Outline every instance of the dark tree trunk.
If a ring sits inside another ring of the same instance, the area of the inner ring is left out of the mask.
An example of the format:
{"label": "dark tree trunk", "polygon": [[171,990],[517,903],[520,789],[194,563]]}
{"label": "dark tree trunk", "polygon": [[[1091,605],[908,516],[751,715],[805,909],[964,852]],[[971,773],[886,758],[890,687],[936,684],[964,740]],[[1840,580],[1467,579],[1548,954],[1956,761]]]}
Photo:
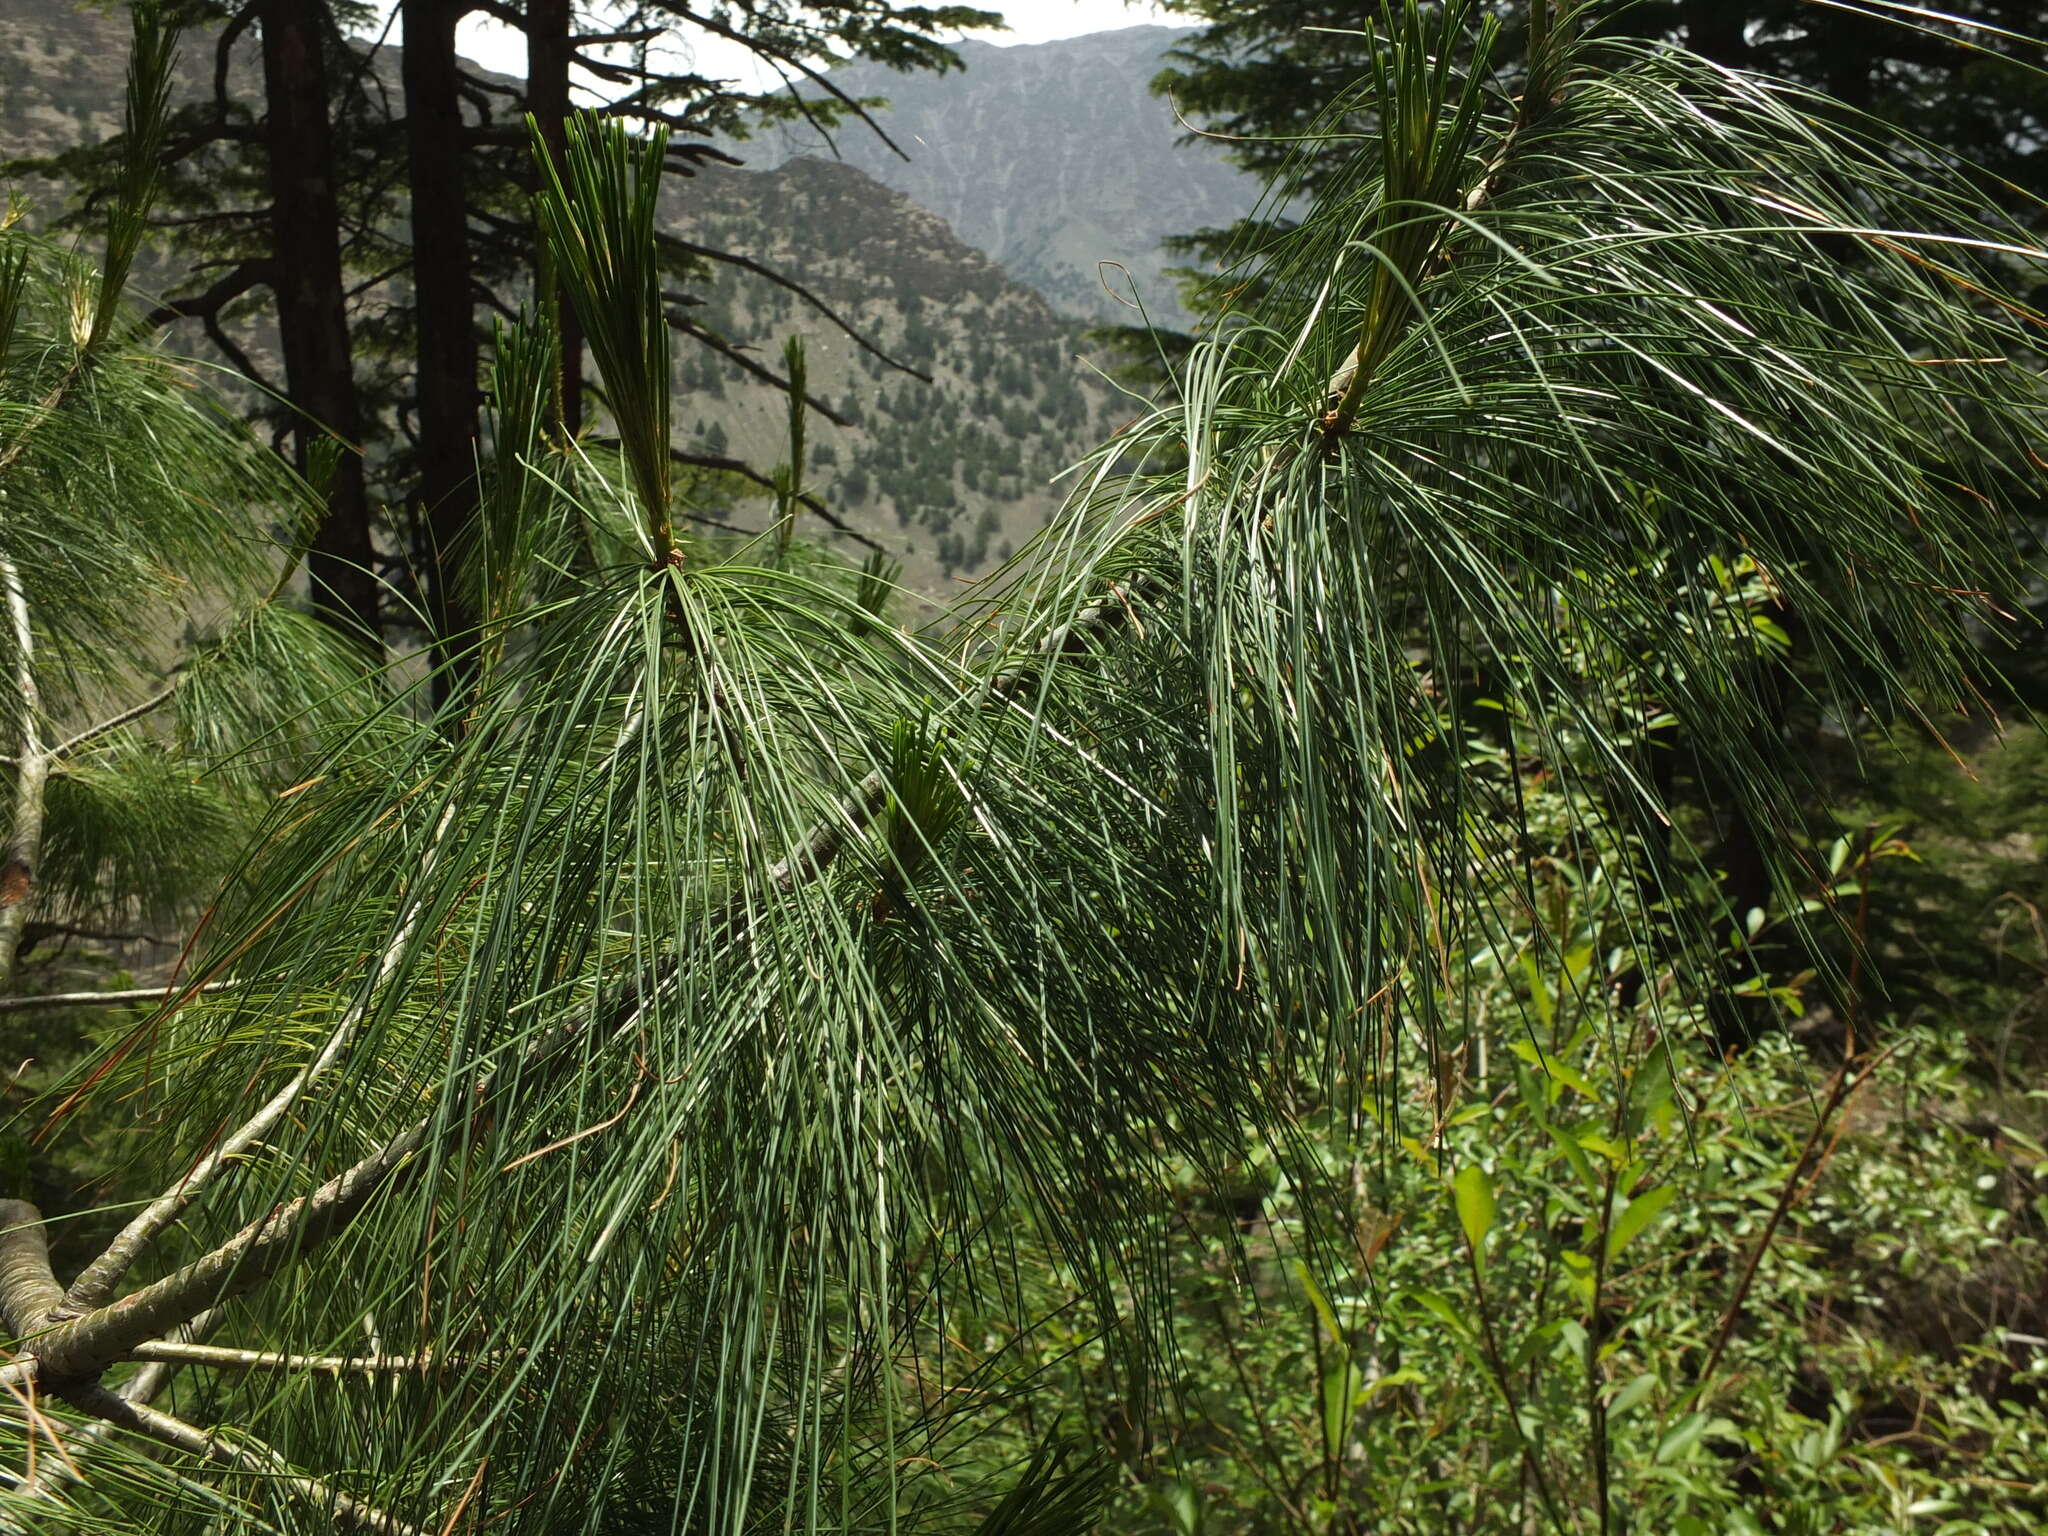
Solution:
{"label": "dark tree trunk", "polygon": [[[570,105],[569,96],[572,24],[572,0],[529,0],[526,23],[528,42],[527,104],[559,172],[562,164]],[[535,268],[536,301],[550,306],[555,314],[561,344],[557,412],[560,427],[571,436],[580,428],[582,409],[582,334],[573,307],[542,261]]]}
{"label": "dark tree trunk", "polygon": [[[478,356],[472,313],[472,275],[465,202],[464,147],[455,28],[465,0],[403,0],[403,82],[407,119],[417,347],[418,505],[425,546],[420,556],[436,662],[445,663],[466,645],[475,622],[458,567],[458,552],[477,506],[473,459],[479,423]],[[442,666],[435,672],[437,702],[463,691],[463,672]]]}
{"label": "dark tree trunk", "polygon": [[378,604],[364,468],[360,454],[361,428],[342,273],[340,224],[324,45],[325,7],[320,0],[262,0],[259,14],[266,93],[268,170],[275,260],[271,265],[288,394],[300,415],[294,426],[295,457],[303,472],[314,440],[329,433],[346,445],[327,494],[327,510],[308,553],[313,605],[330,622],[377,636]]}

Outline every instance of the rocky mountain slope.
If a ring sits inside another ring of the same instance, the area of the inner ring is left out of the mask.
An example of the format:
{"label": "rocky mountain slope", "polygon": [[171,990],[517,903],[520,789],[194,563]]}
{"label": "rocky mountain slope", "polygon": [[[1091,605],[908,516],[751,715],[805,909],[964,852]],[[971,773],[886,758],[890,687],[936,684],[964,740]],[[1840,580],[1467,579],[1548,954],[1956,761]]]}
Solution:
{"label": "rocky mountain slope", "polygon": [[[849,423],[843,427],[812,418],[809,482],[841,516],[903,560],[908,584],[930,591],[1000,562],[1041,526],[1060,500],[1054,477],[1130,410],[1084,359],[1077,326],[950,231],[945,222],[846,164],[800,157],[776,169],[707,171],[667,205],[678,233],[796,275],[886,356],[932,376],[929,385],[874,355],[797,294],[747,273],[732,274],[713,286],[693,318],[726,334],[758,338],[760,361],[779,367],[780,337],[803,336],[812,391]],[[692,446],[769,466],[786,454],[786,404],[782,394],[699,349],[680,349],[675,421]],[[730,519],[758,528],[767,514],[765,506],[736,508]]]}
{"label": "rocky mountain slope", "polygon": [[[839,157],[942,217],[958,236],[1074,316],[1135,321],[1136,313],[1109,296],[1105,280],[1129,298],[1131,280],[1154,315],[1180,320],[1160,243],[1166,236],[1228,222],[1253,207],[1259,185],[1224,161],[1218,145],[1179,143],[1186,133],[1169,103],[1148,90],[1181,28],[1139,26],[1042,44],[1004,47],[972,40],[956,45],[966,69],[943,76],[901,74],[863,63],[833,72],[831,82],[858,98],[887,97],[890,105],[875,118],[910,158],[897,156],[870,131],[853,124],[835,135]],[[831,152],[809,129],[790,129],[765,142],[779,155]],[[1123,280],[1103,263],[1119,263],[1131,276]],[[741,150],[759,158],[761,144]]]}

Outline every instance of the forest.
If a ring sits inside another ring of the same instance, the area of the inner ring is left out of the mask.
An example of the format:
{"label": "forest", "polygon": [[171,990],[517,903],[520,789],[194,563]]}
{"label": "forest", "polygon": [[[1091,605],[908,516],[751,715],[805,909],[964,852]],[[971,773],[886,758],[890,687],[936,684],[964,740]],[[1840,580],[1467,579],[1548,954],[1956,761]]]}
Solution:
{"label": "forest", "polygon": [[[1177,240],[1189,329],[1098,328],[1085,386],[1057,372],[1072,339],[983,265],[870,326],[827,278],[848,228],[793,213],[765,258],[732,227],[672,215],[770,124],[882,132],[831,71],[848,60],[943,74],[988,11],[878,0],[108,0],[124,50],[66,54],[119,98],[0,165],[0,1534],[586,1533],[823,1536],[1980,1536],[2048,1530],[2048,745],[2034,712],[2048,699],[2048,54],[2029,0],[1169,0],[1187,30],[1154,88],[1268,187],[1249,217]],[[522,79],[467,63],[456,27],[482,13],[524,37]],[[780,440],[768,459],[735,449],[726,396],[772,387]],[[1042,492],[1056,511],[1018,539],[997,510]],[[763,73],[730,78],[688,39],[744,50]],[[828,377],[799,315],[854,360]],[[21,8],[0,90],[24,89]],[[892,530],[939,552],[908,575]]]}

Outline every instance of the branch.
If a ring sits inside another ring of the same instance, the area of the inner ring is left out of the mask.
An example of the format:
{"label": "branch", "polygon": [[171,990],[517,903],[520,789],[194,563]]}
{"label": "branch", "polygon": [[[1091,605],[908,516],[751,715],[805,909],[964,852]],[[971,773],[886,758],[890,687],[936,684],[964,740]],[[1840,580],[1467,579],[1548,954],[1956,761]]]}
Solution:
{"label": "branch", "polygon": [[676,15],[716,35],[741,44],[753,52],[788,64],[839,101],[871,129],[884,144],[906,161],[912,159],[856,99],[793,54],[776,48],[757,36],[750,36],[680,5],[670,5]]}
{"label": "branch", "polygon": [[[41,739],[40,706],[30,614],[18,567],[11,559],[0,558],[0,593],[4,593],[13,645],[13,680],[20,702],[20,741],[15,764],[15,787],[12,821],[4,845],[0,845],[0,993],[4,993],[12,977],[41,850],[45,811],[45,791],[52,760]],[[19,439],[11,455],[23,446]]]}
{"label": "branch", "polygon": [[527,29],[527,18],[520,12],[512,7],[493,0],[470,0],[467,9],[471,12],[488,16],[513,30],[524,33]]}
{"label": "branch", "polygon": [[[777,489],[775,481],[742,461],[724,456],[694,453],[672,447],[669,454],[672,461],[697,467],[715,469],[737,474],[768,489]],[[883,545],[854,529],[812,494],[802,493],[797,498],[800,504],[834,529],[877,553],[890,554]],[[735,532],[752,532],[744,529],[731,528]],[[697,521],[712,522],[707,518],[696,518]]]}
{"label": "branch", "polygon": [[481,92],[509,97],[515,100],[522,99],[523,93],[517,85],[504,83],[473,74],[465,70],[457,70],[460,82]]}
{"label": "branch", "polygon": [[81,730],[50,749],[49,755],[56,760],[60,760],[79,747],[101,736],[148,714],[174,698],[178,687],[178,682],[174,681],[155,694],[126,710]]}
{"label": "branch", "polygon": [[[381,956],[375,971],[319,1052],[250,1118],[213,1148],[178,1184],[145,1207],[72,1283],[64,1302],[66,1313],[74,1316],[102,1306],[147,1244],[186,1210],[215,1176],[260,1140],[296,1103],[314,1081],[339,1059],[383,987],[408,956],[420,923],[421,905],[416,899]],[[430,878],[455,810],[452,800],[441,815],[421,868],[416,890]],[[150,1338],[164,1331],[159,1327],[137,1337]]]}
{"label": "branch", "polygon": [[217,118],[224,124],[230,107],[228,83],[233,49],[242,34],[254,21],[260,0],[245,0],[223,29],[216,42],[213,77],[213,95]]}
{"label": "branch", "polygon": [[[54,938],[74,938],[105,943],[149,943],[168,946],[172,941],[151,933],[110,931],[66,922],[30,922],[25,925],[20,941],[24,951],[31,951],[44,940]],[[0,1000],[0,1011],[7,1011],[9,1000]]]}
{"label": "branch", "polygon": [[573,50],[580,50],[591,47],[629,45],[654,41],[665,35],[668,29],[657,25],[631,30],[592,34],[580,34],[569,38],[569,47]]}
{"label": "branch", "polygon": [[[199,1259],[118,1301],[59,1323],[36,1338],[26,1361],[40,1381],[75,1384],[95,1382],[105,1370],[210,1308],[257,1287],[352,1224],[380,1190],[433,1161],[418,1154],[459,1139],[474,1121],[488,1113],[495,1094],[558,1058],[578,1034],[566,1029],[541,1038],[521,1053],[515,1072],[485,1072],[462,1097],[471,1114],[453,1113],[439,1126],[431,1111],[312,1193],[275,1209]],[[75,1283],[58,1310],[75,1308],[83,1291],[106,1297],[151,1236],[189,1206],[195,1180],[220,1168],[227,1146],[247,1147],[282,1114],[324,1061],[339,1053],[339,1030],[323,1054],[178,1188],[152,1204]],[[771,887],[785,892],[828,868],[850,833],[865,827],[886,803],[886,781],[878,769],[768,873]],[[675,976],[671,959],[626,987],[608,1013],[606,1035],[613,1038],[640,1021],[648,997]],[[751,905],[741,894],[727,899],[724,926],[731,933],[744,931]]]}
{"label": "branch", "polygon": [[[1517,152],[1530,129],[1562,100],[1567,45],[1574,31],[1570,18],[1553,18],[1548,0],[1537,0],[1529,9],[1531,28],[1529,70],[1513,116],[1491,161],[1462,201],[1466,216],[1479,213],[1495,201],[1504,189]],[[1326,383],[1321,431],[1326,445],[1349,431],[1377,365],[1391,348],[1391,333],[1368,318],[1356,343]],[[1441,269],[1449,257],[1443,243],[1454,225],[1446,219],[1432,259],[1420,270],[1424,278]],[[1405,331],[1421,318],[1412,308],[1401,328]]]}
{"label": "branch", "polygon": [[429,1536],[424,1528],[406,1522],[351,1497],[330,1484],[295,1471],[279,1452],[253,1439],[223,1440],[216,1431],[201,1428],[99,1386],[67,1392],[66,1401],[101,1420],[184,1452],[237,1470],[259,1472],[331,1515],[344,1528],[372,1533],[376,1536]]}
{"label": "branch", "polygon": [[851,322],[804,285],[751,258],[702,246],[669,234],[657,232],[657,243],[673,252],[731,265],[752,273],[794,294],[819,312],[860,347],[889,366],[928,384],[934,382],[931,375],[892,357],[874,344]]}
{"label": "branch", "polygon": [[[664,317],[670,327],[702,343],[757,379],[785,393],[794,388],[791,381],[749,358],[736,346],[675,312],[665,311]],[[815,396],[805,393],[805,404],[836,425],[849,428],[852,423]],[[664,301],[674,306],[692,302],[685,295],[663,294]]]}
{"label": "branch", "polygon": [[314,1355],[207,1345],[168,1339],[145,1342],[129,1352],[131,1360],[257,1371],[300,1371],[326,1375],[361,1373],[419,1373],[453,1364],[459,1366],[478,1362],[446,1360],[430,1351],[410,1356],[373,1354],[368,1356]]}
{"label": "branch", "polygon": [[259,389],[276,399],[286,398],[265,376],[237,343],[227,336],[220,324],[219,315],[215,314],[201,314],[202,325],[208,338],[240,373]]}
{"label": "branch", "polygon": [[38,1208],[24,1200],[0,1200],[0,1324],[16,1339],[26,1338],[47,1326],[50,1312],[62,1300],[62,1289],[54,1277],[49,1258],[44,1220]]}
{"label": "branch", "polygon": [[[52,1383],[90,1383],[145,1343],[157,1339],[211,1307],[258,1287],[290,1263],[348,1226],[378,1192],[428,1146],[434,1119],[430,1115],[404,1130],[338,1176],[250,1224],[216,1249],[112,1305],[105,1305],[42,1333],[30,1351],[39,1378]],[[141,1247],[118,1242],[102,1260],[113,1259],[109,1289]],[[441,1128],[441,1139],[451,1140],[468,1122],[457,1116]]]}
{"label": "branch", "polygon": [[123,1005],[167,1000],[175,995],[181,998],[235,989],[244,984],[236,979],[205,983],[179,992],[173,989],[151,987],[108,991],[84,991],[24,996],[0,999],[0,1014],[80,1007]]}

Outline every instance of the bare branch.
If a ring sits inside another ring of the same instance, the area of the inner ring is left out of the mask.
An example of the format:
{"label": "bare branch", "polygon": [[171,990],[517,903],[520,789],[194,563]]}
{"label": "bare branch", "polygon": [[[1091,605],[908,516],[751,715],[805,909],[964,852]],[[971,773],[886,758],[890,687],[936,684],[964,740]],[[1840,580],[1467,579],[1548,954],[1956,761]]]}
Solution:
{"label": "bare branch", "polygon": [[[725,456],[702,454],[671,447],[670,456],[672,461],[697,467],[714,469],[737,474],[768,489],[777,489],[774,480],[743,461]],[[838,532],[878,553],[891,553],[883,545],[854,529],[816,497],[802,492],[797,499],[805,508]],[[730,531],[747,532],[751,531],[732,527]],[[711,522],[707,517],[696,521]]]}
{"label": "bare branch", "polygon": [[[790,380],[746,356],[740,348],[672,310],[664,313],[670,327],[702,343],[757,379],[787,393],[793,386]],[[807,393],[804,398],[810,408],[836,425],[844,427],[852,424],[819,398]],[[663,294],[664,301],[672,305],[680,305],[686,296]]]}
{"label": "bare branch", "polygon": [[774,47],[759,37],[742,33],[712,18],[678,5],[670,5],[676,15],[716,35],[741,44],[757,54],[786,63],[840,102],[870,128],[885,145],[907,162],[911,158],[858,101],[795,55]]}
{"label": "bare branch", "polygon": [[179,1450],[237,1470],[255,1472],[286,1487],[311,1504],[330,1513],[339,1526],[380,1536],[427,1536],[426,1530],[353,1498],[327,1482],[296,1472],[279,1452],[248,1437],[224,1440],[217,1430],[204,1429],[103,1388],[94,1385],[64,1394],[74,1406],[111,1424]]}
{"label": "bare branch", "polygon": [[654,41],[665,35],[668,29],[658,26],[651,26],[609,33],[581,34],[569,38],[569,47],[579,50],[591,47],[629,45]]}
{"label": "bare branch", "polygon": [[217,314],[201,314],[202,324],[209,339],[234,367],[262,391],[276,398],[283,398],[282,393],[265,376],[243,349],[229,337],[221,326]]}
{"label": "bare branch", "polygon": [[147,715],[175,697],[179,682],[174,681],[155,694],[124,711],[81,730],[50,749],[52,760],[61,760],[80,747],[101,736]]}
{"label": "bare branch", "polygon": [[4,992],[14,968],[41,851],[45,811],[44,795],[52,760],[43,743],[33,630],[24,587],[15,562],[0,558],[0,594],[4,594],[13,652],[13,680],[20,702],[20,739],[15,762],[15,781],[11,824],[0,854],[0,992]]}
{"label": "bare branch", "polygon": [[166,1000],[173,996],[188,996],[221,992],[239,987],[242,983],[233,979],[206,983],[183,990],[152,987],[106,991],[84,991],[24,996],[0,999],[0,1014],[78,1007],[115,1006]]}
{"label": "bare branch", "polygon": [[216,41],[213,76],[213,97],[217,118],[224,124],[230,107],[229,78],[233,50],[241,36],[255,19],[259,0],[245,0],[228,21]]}
{"label": "bare branch", "polygon": [[361,1356],[331,1355],[308,1355],[192,1343],[176,1340],[151,1340],[130,1351],[131,1360],[257,1371],[290,1371],[326,1375],[365,1373],[416,1373],[453,1366],[458,1368],[483,1362],[444,1359],[430,1351],[405,1356],[376,1354]]}
{"label": "bare branch", "polygon": [[38,1208],[24,1200],[0,1199],[0,1322],[17,1340],[35,1333],[47,1326],[52,1309],[62,1300],[62,1288],[56,1281],[50,1264],[43,1216]]}

